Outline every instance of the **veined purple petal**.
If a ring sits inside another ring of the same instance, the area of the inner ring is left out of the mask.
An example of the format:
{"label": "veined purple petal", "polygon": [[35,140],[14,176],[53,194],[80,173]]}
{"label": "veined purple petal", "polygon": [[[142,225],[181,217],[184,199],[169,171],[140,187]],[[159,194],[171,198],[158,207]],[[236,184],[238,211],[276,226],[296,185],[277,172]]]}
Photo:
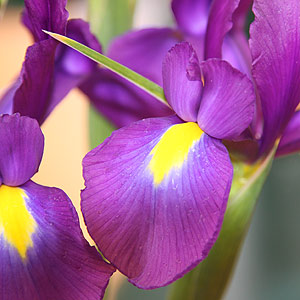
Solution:
{"label": "veined purple petal", "polygon": [[185,121],[196,121],[201,98],[202,86],[200,70],[197,54],[189,43],[185,42],[173,47],[167,54],[163,63],[163,87],[168,102],[177,114]]}
{"label": "veined purple petal", "polygon": [[51,91],[53,86],[53,80],[55,52],[57,45],[57,43],[53,40],[48,39],[34,44],[26,49],[27,50],[20,77],[22,83],[14,95],[14,104],[13,111],[36,119],[41,125],[46,118],[47,114],[47,110],[50,104]]}
{"label": "veined purple petal", "polygon": [[266,153],[272,148],[276,140],[283,132],[290,119],[293,115],[300,100],[300,31],[299,27],[300,21],[300,2],[297,0],[257,0],[254,1],[253,10],[256,17],[250,28],[250,44],[253,60],[253,78],[255,79],[261,100],[264,119],[264,128],[260,153]]}
{"label": "veined purple petal", "polygon": [[213,137],[221,139],[233,139],[238,137],[249,125],[252,120],[254,114],[255,100],[255,95],[253,85],[246,75],[233,68],[227,62],[216,59],[211,59],[200,64],[203,75],[204,86],[197,121],[201,129]]}
{"label": "veined purple petal", "polygon": [[65,33],[67,20],[68,18],[68,13],[65,8],[66,6],[67,0],[61,0],[57,1],[49,0],[24,0],[25,8],[23,12],[22,20],[24,24],[31,32],[34,38],[35,42],[40,41],[51,38],[41,30],[46,30],[64,35]]}
{"label": "veined purple petal", "polygon": [[0,115],[0,175],[3,184],[11,186],[17,186],[26,182],[36,173],[39,167],[43,152],[44,142],[44,138],[42,133],[36,120],[31,119],[27,117],[22,117],[18,114],[13,115]]}
{"label": "veined purple petal", "polygon": [[59,299],[63,300],[74,299],[102,299],[105,288],[114,268],[103,261],[99,253],[85,241],[79,226],[78,216],[71,202],[65,193],[58,189],[41,186],[30,181],[19,187],[10,187],[3,185],[0,188],[1,199],[0,204],[0,255],[1,265],[0,274],[1,286],[0,291],[1,299],[22,299],[26,300],[39,299]]}
{"label": "veined purple petal", "polygon": [[162,103],[139,88],[130,83],[126,80],[108,70],[102,69],[98,69],[91,74],[80,86],[81,91],[87,95],[97,110],[112,122],[116,127],[122,127],[144,118],[160,116],[166,116],[174,114],[172,110]]}
{"label": "veined purple petal", "polygon": [[207,23],[209,8],[211,1],[212,0],[174,0],[172,2],[172,9],[179,28],[182,31],[186,34],[195,35],[203,35],[205,32]]}
{"label": "veined purple petal", "polygon": [[176,116],[167,118],[145,119],[116,131],[102,144],[87,154],[83,161],[83,169],[86,187],[82,194],[82,209],[89,232],[103,254],[122,272],[127,275],[132,283],[141,288],[149,289],[163,286],[182,276],[207,256],[218,235],[222,222],[232,178],[232,168],[227,151],[221,142],[204,134],[195,122],[183,123]]}
{"label": "veined purple petal", "polygon": [[278,147],[276,154],[277,157],[280,156],[291,154],[296,152],[300,152],[300,111],[297,111],[291,119],[288,124],[283,134]]}
{"label": "veined purple petal", "polygon": [[232,17],[235,10],[238,6],[240,0],[214,0],[212,3],[209,16],[206,32],[205,45],[205,59],[212,58],[222,58],[222,46],[225,35],[229,32],[233,25],[232,21]]}
{"label": "veined purple petal", "polygon": [[109,57],[130,68],[142,75],[152,80],[158,84],[162,85],[162,79],[161,72],[163,59],[169,49],[182,39],[180,33],[170,28],[149,28],[130,32],[113,40],[109,47],[108,52]]}
{"label": "veined purple petal", "polygon": [[[57,104],[67,95],[70,90],[78,85],[85,80],[90,73],[96,68],[96,64],[77,52],[65,46],[59,45],[51,39],[36,43],[28,48],[22,70],[19,80],[21,83],[14,96],[14,106],[13,111],[37,119],[41,125]],[[88,23],[78,19],[69,21],[67,29],[67,35],[76,40],[83,43],[97,51],[101,51],[101,47],[90,31]]]}

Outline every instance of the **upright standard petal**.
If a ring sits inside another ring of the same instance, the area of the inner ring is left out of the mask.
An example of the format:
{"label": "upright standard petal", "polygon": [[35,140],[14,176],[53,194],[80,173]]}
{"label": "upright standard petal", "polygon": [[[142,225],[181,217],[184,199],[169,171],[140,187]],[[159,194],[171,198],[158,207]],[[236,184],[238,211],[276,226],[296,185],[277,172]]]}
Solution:
{"label": "upright standard petal", "polygon": [[135,121],[150,117],[158,117],[171,115],[175,113],[167,106],[126,80],[108,70],[100,68],[92,73],[80,86],[81,91],[88,96],[90,100],[96,109],[113,123],[117,127],[122,127],[130,124]]}
{"label": "upright standard petal", "polygon": [[[59,102],[67,95],[70,90],[78,85],[85,80],[88,75],[96,68],[96,64],[74,50],[62,45],[58,45],[54,40],[49,39],[36,43],[28,48],[20,77],[21,83],[14,96],[14,106],[13,111],[37,119],[40,125],[44,122],[47,117]],[[97,51],[102,50],[100,45],[90,31],[88,23],[81,20],[72,20],[68,22],[67,31],[67,35],[87,45]]]}
{"label": "upright standard petal", "polygon": [[202,84],[199,64],[196,52],[195,52],[190,44],[186,42],[184,42],[173,47],[167,54],[163,63],[163,87],[168,102],[180,118],[186,121],[191,121],[195,122],[197,119],[197,115],[200,103],[202,88]]}
{"label": "upright standard petal", "polygon": [[15,93],[13,111],[29,117],[34,118],[41,124],[43,123],[47,116],[47,110],[50,103],[51,92],[53,85],[53,76],[54,70],[55,52],[57,45],[55,41],[49,39],[36,43],[29,47],[28,47],[20,76],[21,84]]}
{"label": "upright standard petal", "polygon": [[63,191],[55,188],[44,187],[30,181],[19,187],[9,187],[3,184],[0,188],[0,259],[1,263],[0,274],[1,287],[0,291],[1,299],[5,300],[14,299],[35,300],[42,299],[59,299],[63,300],[80,299],[98,299],[102,298],[106,286],[114,268],[103,261],[99,253],[85,241],[80,229],[77,214],[68,197]]}
{"label": "upright standard petal", "polygon": [[104,143],[87,154],[83,161],[83,169],[86,187],[82,194],[82,209],[89,232],[104,256],[122,272],[127,275],[132,283],[141,288],[149,289],[163,286],[182,276],[207,256],[219,233],[225,210],[232,178],[232,166],[226,149],[221,142],[204,134],[195,122],[183,123],[175,116],[166,118],[146,119],[114,132]]}
{"label": "upright standard petal", "polygon": [[68,18],[68,13],[65,8],[68,0],[51,1],[53,0],[24,0],[25,8],[23,12],[22,20],[24,24],[31,32],[34,38],[35,42],[44,40],[50,38],[41,30],[46,30],[64,35],[65,33],[67,20]]}
{"label": "upright standard petal", "polygon": [[268,152],[273,146],[276,140],[282,133],[294,113],[297,106],[300,100],[300,27],[300,2],[297,0],[255,0],[253,7],[255,19],[250,28],[250,44],[253,60],[253,76],[257,86],[261,101],[264,120],[264,128],[260,153],[263,154]]}
{"label": "upright standard petal", "polygon": [[291,154],[296,152],[300,152],[300,111],[297,111],[292,118],[285,129],[279,144],[276,154],[277,157],[280,156]]}
{"label": "upright standard petal", "polygon": [[225,35],[229,32],[232,27],[233,23],[232,22],[233,14],[235,10],[238,6],[240,0],[214,0],[211,7],[207,26],[205,42],[205,59],[212,58],[222,58],[222,46]]}
{"label": "upright standard petal", "polygon": [[108,49],[108,56],[113,59],[137,72],[160,85],[162,85],[162,79],[161,72],[163,59],[168,50],[178,42],[182,40],[180,33],[170,28],[151,28],[147,29],[132,31],[124,35],[113,40]]}
{"label": "upright standard petal", "polygon": [[190,35],[201,35],[205,33],[207,22],[207,17],[211,0],[172,0],[172,9],[179,28],[183,32]]}
{"label": "upright standard petal", "polygon": [[254,115],[255,101],[255,94],[252,82],[248,78],[248,77],[232,67],[227,62],[216,59],[211,59],[200,64],[201,71],[203,75],[204,86],[197,121],[201,129],[213,137],[221,139],[236,139],[250,124]]}
{"label": "upright standard petal", "polygon": [[4,185],[17,186],[26,182],[36,173],[39,167],[43,152],[44,142],[44,138],[38,124],[35,120],[15,114],[16,115],[4,115],[0,116],[0,176]]}

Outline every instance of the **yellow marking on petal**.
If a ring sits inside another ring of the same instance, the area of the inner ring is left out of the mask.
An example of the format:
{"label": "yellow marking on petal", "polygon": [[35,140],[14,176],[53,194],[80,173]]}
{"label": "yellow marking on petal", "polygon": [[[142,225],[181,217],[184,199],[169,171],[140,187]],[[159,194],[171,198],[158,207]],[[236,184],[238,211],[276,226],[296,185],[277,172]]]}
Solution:
{"label": "yellow marking on petal", "polygon": [[300,104],[299,104],[296,109],[296,111],[300,111]]}
{"label": "yellow marking on petal", "polygon": [[31,237],[34,232],[37,225],[34,219],[28,210],[27,210],[24,198],[28,197],[22,188],[15,187],[11,187],[2,185],[0,187],[0,234],[3,234],[5,239],[7,240],[9,244],[16,248],[18,252],[22,259],[26,259],[26,253],[28,248],[33,246],[33,243]]}
{"label": "yellow marking on petal", "polygon": [[152,150],[150,154],[153,155],[151,160],[149,164],[149,167],[153,175],[155,186],[161,183],[166,175],[170,172],[172,168],[180,168],[186,159],[188,155],[189,151],[195,142],[199,140],[203,132],[197,124],[193,122],[189,122],[185,123],[179,124],[174,125],[167,130],[161,138],[157,144]]}

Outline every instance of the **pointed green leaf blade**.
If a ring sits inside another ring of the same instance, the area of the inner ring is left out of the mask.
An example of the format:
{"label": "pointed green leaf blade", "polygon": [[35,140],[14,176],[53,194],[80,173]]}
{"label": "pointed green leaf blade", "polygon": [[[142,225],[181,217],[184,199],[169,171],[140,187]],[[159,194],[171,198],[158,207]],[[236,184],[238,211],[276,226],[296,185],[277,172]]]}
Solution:
{"label": "pointed green leaf blade", "polygon": [[78,42],[64,36],[54,33],[49,32],[44,30],[44,32],[48,34],[55,39],[76,50],[87,57],[104,66],[112,71],[117,74],[131,82],[145,91],[166,105],[169,106],[167,102],[162,88],[158,85],[139,74],[126,67],[107,57]]}
{"label": "pointed green leaf blade", "polygon": [[257,201],[257,199],[267,176],[270,170],[275,152],[275,149],[263,162],[259,162],[254,165],[247,165],[240,162],[234,164],[234,178],[226,211],[221,231],[217,241],[211,250],[207,258],[191,271],[172,285],[169,300],[219,300],[223,297],[229,282],[243,242],[249,227],[250,223]]}

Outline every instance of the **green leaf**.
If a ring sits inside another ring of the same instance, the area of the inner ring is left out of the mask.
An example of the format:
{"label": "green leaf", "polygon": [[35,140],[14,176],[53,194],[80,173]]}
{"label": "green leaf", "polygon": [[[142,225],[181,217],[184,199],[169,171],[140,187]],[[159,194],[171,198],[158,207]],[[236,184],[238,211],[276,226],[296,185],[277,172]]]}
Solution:
{"label": "green leaf", "polygon": [[163,103],[168,106],[168,104],[165,98],[163,90],[160,86],[128,68],[105,56],[89,48],[84,45],[64,36],[54,33],[49,32],[44,30],[44,32],[48,34],[55,39],[76,50],[89,58],[102,65],[124,78],[131,82],[145,91]]}
{"label": "green leaf", "polygon": [[241,162],[234,163],[234,178],[226,211],[222,228],[217,241],[211,250],[207,258],[191,271],[182,278],[173,284],[169,297],[170,300],[221,300],[229,282],[243,242],[249,227],[258,197],[267,176],[270,170],[275,152],[275,148],[272,153],[263,161],[258,162],[254,165],[247,165]]}

